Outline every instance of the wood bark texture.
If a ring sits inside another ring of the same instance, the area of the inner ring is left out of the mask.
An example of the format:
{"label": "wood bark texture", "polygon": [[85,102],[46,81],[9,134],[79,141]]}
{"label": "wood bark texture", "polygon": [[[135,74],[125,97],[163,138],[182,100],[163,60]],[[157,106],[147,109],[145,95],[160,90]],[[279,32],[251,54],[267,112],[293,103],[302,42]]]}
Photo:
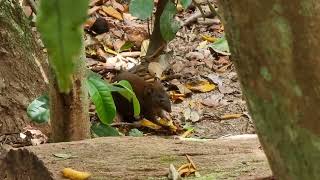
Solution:
{"label": "wood bark texture", "polygon": [[46,58],[40,47],[36,42],[31,30],[29,23],[17,1],[11,0],[0,1],[0,118],[0,142],[4,136],[20,132],[31,120],[27,117],[26,109],[29,104],[37,97],[46,91],[47,87],[46,80],[47,65]]}
{"label": "wood bark texture", "polygon": [[[50,78],[50,97],[51,103],[50,108],[51,112],[50,113],[52,129],[52,134],[51,138],[53,142],[72,141],[81,140],[85,139],[90,138],[90,125],[88,109],[89,107],[88,91],[85,86],[86,70],[84,59],[85,55],[83,54],[77,63],[77,69],[73,76],[73,82],[72,89],[69,94],[60,93],[59,91],[57,82],[52,72]],[[84,50],[81,52],[84,53]]]}
{"label": "wood bark texture", "polygon": [[[203,179],[235,179],[252,179],[269,176],[271,175],[266,158],[260,147],[257,137],[245,139],[225,139],[211,140],[204,142],[196,142],[167,139],[152,137],[142,137],[138,138],[130,137],[111,137],[109,138],[99,138],[88,140],[72,142],[47,144],[19,149],[11,149],[0,161],[0,178],[5,176],[13,178],[20,177],[24,174],[24,179],[42,179],[62,179],[61,172],[63,169],[68,167],[80,171],[90,172],[93,176],[89,179],[166,179],[171,163],[177,168],[184,164],[188,163],[186,154],[190,156],[196,167]],[[65,159],[56,157],[59,153],[72,156]]]}
{"label": "wood bark texture", "polygon": [[296,0],[287,1],[275,0],[262,1],[246,0],[220,0],[220,10],[222,11],[227,38],[230,46],[232,57],[237,69],[249,109],[251,113],[262,145],[265,151],[275,176],[279,179],[286,180],[319,179],[320,165],[320,127],[319,123],[320,117],[320,92],[319,88],[320,78],[320,22],[320,1]]}

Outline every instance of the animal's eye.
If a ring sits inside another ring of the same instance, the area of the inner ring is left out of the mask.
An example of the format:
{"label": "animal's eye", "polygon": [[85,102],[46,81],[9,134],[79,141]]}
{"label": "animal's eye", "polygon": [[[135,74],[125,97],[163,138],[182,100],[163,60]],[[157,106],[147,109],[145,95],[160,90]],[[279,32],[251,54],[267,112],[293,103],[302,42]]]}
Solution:
{"label": "animal's eye", "polygon": [[160,102],[162,104],[166,103],[166,101],[163,97],[162,99],[161,97]]}

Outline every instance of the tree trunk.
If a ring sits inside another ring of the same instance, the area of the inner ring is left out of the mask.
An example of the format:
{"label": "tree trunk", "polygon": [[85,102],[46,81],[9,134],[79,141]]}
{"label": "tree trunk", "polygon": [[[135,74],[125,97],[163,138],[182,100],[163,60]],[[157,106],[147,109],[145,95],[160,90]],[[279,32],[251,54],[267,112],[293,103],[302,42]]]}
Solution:
{"label": "tree trunk", "polygon": [[318,109],[320,105],[320,91],[318,87],[320,80],[320,48],[320,1],[293,0],[289,2],[280,0],[260,1],[244,0],[240,1],[232,0],[221,0],[220,3],[227,35],[233,59],[237,69],[249,109],[253,117],[260,140],[265,151],[274,174],[279,179],[299,180],[304,179],[319,179],[320,165],[320,127],[319,123],[320,113]]}
{"label": "tree trunk", "polygon": [[30,28],[29,23],[17,1],[11,0],[0,1],[0,81],[0,136],[6,134],[18,133],[30,122],[27,116],[26,111],[28,104],[47,89],[46,83],[47,79],[45,72],[47,72],[47,62],[45,61],[46,57],[40,47],[36,42]]}
{"label": "tree trunk", "polygon": [[[51,73],[52,77],[50,79],[50,98],[51,102],[50,109],[51,110],[50,115],[52,122],[52,140],[55,142],[80,140],[90,138],[90,125],[88,109],[89,108],[88,95],[88,91],[85,86],[84,79],[85,81],[86,71],[85,63],[84,61],[85,55],[83,54],[79,61],[77,63],[77,69],[73,77],[73,85],[72,89],[69,94],[64,94],[59,92],[58,86],[57,82],[53,76],[53,73]],[[84,53],[83,49],[82,53]]]}
{"label": "tree trunk", "polygon": [[169,0],[162,0],[157,2],[157,9],[155,14],[155,18],[153,31],[150,40],[150,44],[148,48],[146,56],[146,60],[150,62],[151,61],[162,53],[164,48],[165,48],[167,43],[163,38],[160,31],[160,18],[166,5],[168,1]]}

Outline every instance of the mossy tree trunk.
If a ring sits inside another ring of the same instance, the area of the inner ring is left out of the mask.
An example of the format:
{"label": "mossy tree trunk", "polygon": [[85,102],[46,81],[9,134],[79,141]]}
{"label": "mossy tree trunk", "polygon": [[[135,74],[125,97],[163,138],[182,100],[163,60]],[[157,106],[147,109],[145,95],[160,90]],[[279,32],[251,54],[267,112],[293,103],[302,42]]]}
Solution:
{"label": "mossy tree trunk", "polygon": [[21,8],[15,0],[5,0],[0,2],[0,136],[5,134],[8,135],[21,132],[21,129],[31,122],[27,116],[26,109],[29,103],[47,90],[47,78],[46,73],[48,68],[45,55],[40,46],[36,42],[29,25],[29,21],[25,16]]}
{"label": "mossy tree trunk", "polygon": [[278,0],[260,1],[244,0],[240,1],[234,0],[221,0],[219,7],[222,11],[227,38],[231,49],[232,57],[236,66],[247,102],[250,111],[254,120],[260,140],[265,151],[274,174],[279,179],[285,180],[318,179],[320,170],[320,122],[320,92],[319,88],[320,80],[320,22],[320,2],[316,1],[299,0],[285,1]]}

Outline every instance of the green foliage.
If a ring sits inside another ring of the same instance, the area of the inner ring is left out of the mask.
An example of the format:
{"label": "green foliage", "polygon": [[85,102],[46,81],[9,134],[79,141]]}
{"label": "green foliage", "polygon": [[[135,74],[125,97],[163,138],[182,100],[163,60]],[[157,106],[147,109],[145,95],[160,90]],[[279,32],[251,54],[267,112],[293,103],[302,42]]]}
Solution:
{"label": "green foliage", "polygon": [[180,2],[182,6],[184,9],[189,8],[187,7],[191,4],[192,0],[180,0]]}
{"label": "green foliage", "polygon": [[91,129],[94,133],[95,134],[100,137],[114,136],[118,136],[120,135],[117,129],[114,128],[108,125],[100,123],[96,123],[98,124],[93,124],[91,127]]}
{"label": "green foliage", "polygon": [[133,46],[134,48],[134,43],[133,43],[129,41],[128,41],[124,43],[121,47],[119,51],[121,51],[119,52],[130,50]]}
{"label": "green foliage", "polygon": [[[109,84],[102,79],[100,75],[89,71],[88,76],[86,80],[86,88],[88,88],[89,93],[92,100],[96,107],[97,114],[101,122],[107,125],[111,124],[116,114],[116,109],[111,92],[117,92],[124,96],[128,101],[133,103],[134,111],[134,115],[137,116],[140,114],[140,105],[138,100],[129,82],[124,80],[114,84]],[[44,95],[39,97],[32,102],[28,107],[27,112],[28,116],[35,122],[40,123],[47,122],[49,119],[49,99],[48,95]],[[103,125],[104,129],[107,128]]]}
{"label": "green foliage", "polygon": [[38,30],[40,31],[42,39],[48,51],[50,64],[54,71],[58,84],[60,91],[65,93],[69,92],[71,87],[72,81],[72,75],[74,71],[75,67],[75,63],[79,60],[82,44],[82,36],[83,30],[81,25],[85,22],[87,14],[88,0],[77,0],[76,2],[72,0],[41,0],[39,8],[39,13],[37,21]]}
{"label": "green foliage", "polygon": [[180,27],[180,23],[173,19],[176,13],[176,8],[175,4],[171,1],[168,1],[162,14],[160,18],[160,29],[162,37],[167,41],[171,41],[175,36]]}
{"label": "green foliage", "polygon": [[99,118],[104,124],[111,124],[116,114],[116,107],[113,100],[111,93],[110,85],[107,85],[104,80],[100,79],[98,76],[94,75],[89,75],[86,80],[86,83],[91,99],[95,105],[96,106],[96,110]]}
{"label": "green foliage", "polygon": [[37,123],[44,123],[49,121],[50,114],[49,111],[49,98],[47,94],[46,94],[37,98],[28,106],[27,110],[27,114],[31,119],[33,121]]}
{"label": "green foliage", "polygon": [[139,116],[140,112],[140,105],[138,100],[134,92],[133,91],[132,87],[129,82],[125,80],[122,80],[117,83],[114,84],[117,85],[122,86],[123,90],[117,92],[119,93],[124,97],[130,102],[132,102],[133,107],[134,111],[134,116]]}
{"label": "green foliage", "polygon": [[137,129],[135,128],[133,129],[131,129],[129,133],[129,136],[138,137],[143,137],[143,133]]}
{"label": "green foliage", "polygon": [[223,38],[220,38],[213,43],[207,46],[211,48],[216,52],[224,55],[231,55],[229,49],[228,43],[226,39],[224,38],[226,37],[221,37]]}
{"label": "green foliage", "polygon": [[154,1],[152,0],[131,0],[129,7],[129,11],[133,16],[137,17],[142,20],[145,20],[151,16],[152,14],[153,9],[154,5]]}

